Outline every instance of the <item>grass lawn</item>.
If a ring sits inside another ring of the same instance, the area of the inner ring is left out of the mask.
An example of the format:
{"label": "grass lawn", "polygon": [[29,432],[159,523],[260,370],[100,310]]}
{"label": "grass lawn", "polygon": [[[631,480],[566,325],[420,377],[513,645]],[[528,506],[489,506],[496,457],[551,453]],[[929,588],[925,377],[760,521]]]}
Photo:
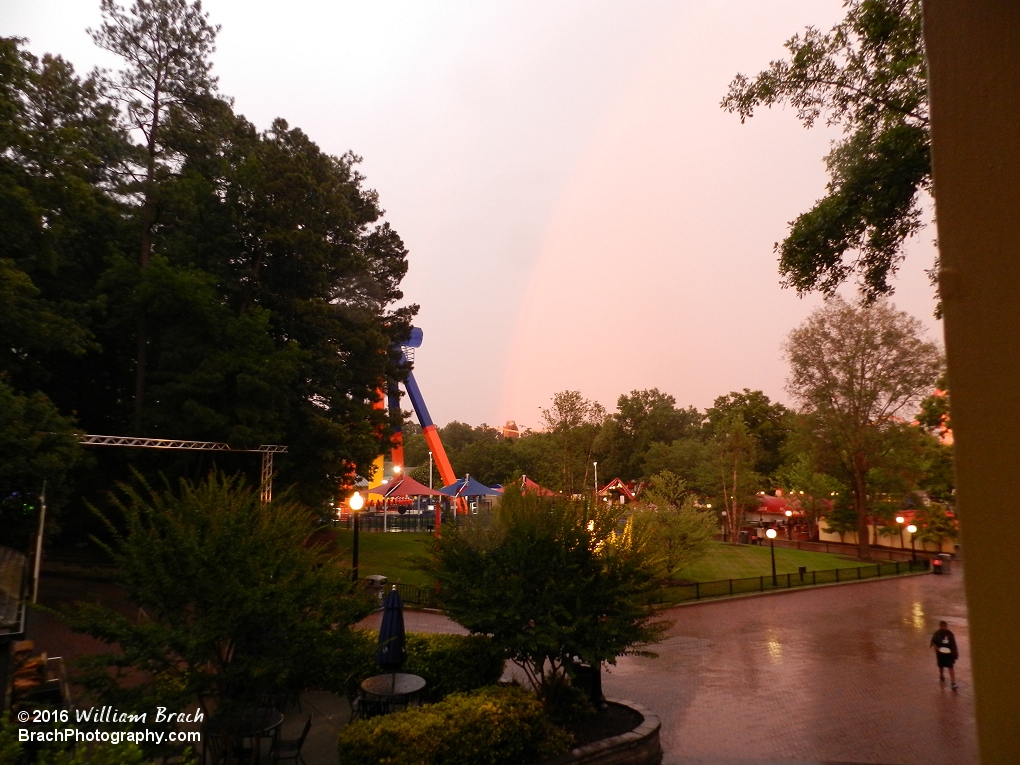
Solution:
{"label": "grass lawn", "polygon": [[[429,533],[401,533],[361,532],[359,536],[359,576],[381,574],[387,576],[391,583],[400,582],[427,586],[432,583],[428,576],[415,569],[412,559],[423,552],[423,545],[433,538]],[[701,582],[771,575],[770,551],[768,546],[741,545],[737,546],[718,542],[712,544],[711,552],[703,559],[674,574],[675,578]],[[806,566],[808,571],[852,567],[862,564],[849,557],[777,547],[775,551],[777,574],[796,573],[799,566]],[[338,541],[350,559],[353,533],[341,528],[338,532]]]}
{"label": "grass lawn", "polygon": [[[363,577],[375,574],[387,576],[390,583],[399,582],[427,586],[431,585],[432,579],[414,568],[412,558],[423,554],[423,545],[434,538],[430,533],[359,532],[359,576]],[[349,563],[351,558],[353,542],[353,532],[345,529],[338,529],[338,543],[345,552]]]}
{"label": "grass lawn", "polygon": [[[770,546],[741,545],[737,546],[726,543],[714,542],[710,553],[703,559],[674,574],[674,578],[700,582],[763,576],[771,574]],[[775,552],[777,574],[796,573],[799,566],[806,566],[808,571],[852,567],[862,564],[854,558],[831,554],[776,547]]]}

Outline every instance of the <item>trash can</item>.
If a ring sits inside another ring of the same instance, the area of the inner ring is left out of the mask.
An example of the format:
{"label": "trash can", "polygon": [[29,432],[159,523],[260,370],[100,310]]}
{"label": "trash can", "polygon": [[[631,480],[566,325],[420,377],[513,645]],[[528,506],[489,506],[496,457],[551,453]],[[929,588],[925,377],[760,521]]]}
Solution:
{"label": "trash can", "polygon": [[741,530],[738,535],[738,542],[741,544],[747,544],[749,536],[747,531]]}
{"label": "trash can", "polygon": [[798,566],[798,572],[800,580],[804,581],[807,571],[807,566]]}
{"label": "trash can", "polygon": [[602,691],[600,666],[581,662],[575,659],[573,667],[575,674],[573,682],[575,686],[586,694],[596,709],[604,709],[608,706]]}
{"label": "trash can", "polygon": [[951,574],[951,567],[952,555],[943,553],[938,555],[936,559],[933,560],[934,573]]}
{"label": "trash can", "polygon": [[387,577],[383,575],[370,575],[365,578],[367,591],[371,594],[378,597],[380,601],[384,598],[384,594],[385,586],[388,581]]}

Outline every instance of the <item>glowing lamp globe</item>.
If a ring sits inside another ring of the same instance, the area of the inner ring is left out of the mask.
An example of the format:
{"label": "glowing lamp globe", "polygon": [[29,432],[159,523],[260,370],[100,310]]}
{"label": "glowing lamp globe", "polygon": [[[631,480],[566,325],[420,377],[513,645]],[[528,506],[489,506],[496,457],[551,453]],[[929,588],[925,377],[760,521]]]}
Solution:
{"label": "glowing lamp globe", "polygon": [[792,517],[792,511],[788,509],[788,510],[785,511],[785,516],[788,518]]}
{"label": "glowing lamp globe", "polygon": [[916,525],[912,524],[911,524],[907,526],[907,531],[912,534],[916,533],[917,529]]}
{"label": "glowing lamp globe", "polygon": [[776,530],[769,528],[771,529],[767,529],[765,533],[767,538],[772,539],[776,538],[777,534]]}
{"label": "glowing lamp globe", "polygon": [[364,499],[359,492],[355,492],[348,500],[348,505],[352,511],[358,511],[364,507]]}
{"label": "glowing lamp globe", "polygon": [[898,524],[902,524],[905,520],[904,516],[900,515],[896,516],[895,520]]}

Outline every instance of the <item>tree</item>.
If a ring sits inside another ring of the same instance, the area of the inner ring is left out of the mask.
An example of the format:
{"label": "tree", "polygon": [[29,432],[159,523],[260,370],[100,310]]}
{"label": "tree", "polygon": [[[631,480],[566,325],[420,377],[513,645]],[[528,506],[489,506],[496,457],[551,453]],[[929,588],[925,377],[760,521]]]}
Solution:
{"label": "tree", "polygon": [[844,281],[855,275],[860,291],[868,301],[893,291],[889,279],[903,258],[903,242],[921,227],[920,197],[931,185],[930,136],[920,0],[846,0],[847,16],[826,34],[811,26],[785,43],[790,58],[773,62],[753,79],[737,74],[720,106],[739,115],[742,122],[762,106],[790,103],[806,128],[823,116],[828,124],[841,125],[846,137],[836,144],[825,160],[830,178],[825,196],[792,223],[787,238],[776,247],[783,284],[802,293],[817,290],[831,296]]}
{"label": "tree", "polygon": [[606,411],[599,403],[585,399],[579,391],[563,391],[554,395],[551,408],[542,410],[543,423],[552,440],[556,451],[557,485],[569,496],[588,490],[595,444],[606,417]]}
{"label": "tree", "polygon": [[758,451],[754,470],[762,476],[771,476],[783,462],[783,447],[792,428],[792,412],[780,403],[774,403],[761,391],[752,391],[746,388],[741,392],[734,392],[718,397],[705,414],[710,431],[728,418],[739,417],[747,427],[750,434],[755,437]]}
{"label": "tree", "polygon": [[712,485],[719,504],[725,509],[727,530],[732,544],[738,544],[745,508],[755,503],[755,494],[763,482],[763,477],[753,469],[758,459],[759,450],[757,440],[741,417],[735,414],[727,418],[718,420],[713,426],[701,470],[706,485]]}
{"label": "tree", "polygon": [[843,487],[835,478],[824,473],[816,471],[814,461],[808,452],[799,452],[795,457],[780,468],[776,475],[776,480],[787,493],[788,500],[798,509],[802,511],[809,526],[812,540],[818,541],[818,523],[831,507],[836,496]]}
{"label": "tree", "polygon": [[442,605],[451,618],[473,633],[488,634],[509,659],[520,666],[534,689],[550,706],[555,706],[565,678],[573,672],[574,656],[597,667],[601,662],[615,663],[616,657],[660,640],[668,624],[657,620],[647,598],[653,583],[649,557],[627,527],[619,529],[623,511],[618,505],[544,498],[508,489],[493,517],[472,516],[467,523],[437,540],[433,570],[439,582]]}
{"label": "tree", "polygon": [[650,551],[667,579],[672,579],[674,573],[697,561],[708,553],[717,529],[715,513],[698,510],[684,480],[669,471],[664,471],[652,477],[651,486],[642,493],[639,509],[635,515],[635,525],[643,531]]}
{"label": "tree", "polygon": [[137,620],[95,603],[79,605],[68,616],[71,626],[118,649],[87,658],[82,682],[105,701],[125,709],[167,708],[180,711],[198,700],[206,712],[228,713],[256,703],[262,694],[290,694],[308,688],[334,684],[338,689],[352,668],[345,666],[345,651],[351,639],[349,627],[371,612],[373,605],[351,580],[349,570],[330,549],[314,541],[315,521],[309,513],[283,497],[263,504],[258,493],[238,479],[214,473],[197,485],[182,481],[177,492],[122,486],[112,501],[117,517],[103,516],[114,542],[108,547],[129,601],[143,616]]}
{"label": "tree", "polygon": [[840,479],[849,486],[856,514],[860,558],[869,557],[868,519],[871,470],[882,466],[889,450],[890,436],[902,422],[898,416],[930,391],[942,369],[943,358],[938,346],[923,339],[921,323],[882,300],[870,306],[855,307],[836,297],[811,314],[804,324],[791,332],[785,346],[790,374],[786,389],[799,404],[809,436]]}
{"label": "tree", "polygon": [[695,408],[679,409],[673,396],[653,389],[631,391],[630,395],[621,395],[617,402],[617,412],[607,417],[596,447],[606,476],[616,476],[626,481],[642,478],[642,463],[651,444],[657,442],[670,443],[681,437],[693,435],[701,424],[702,416]]}
{"label": "tree", "polygon": [[[54,405],[44,394],[20,395],[0,377],[0,543],[26,549],[38,523],[39,497],[45,484],[47,499],[51,508],[59,508],[69,492],[69,471],[82,459],[81,448],[76,438],[72,420],[61,416]],[[57,516],[51,511],[48,522],[53,525]]]}
{"label": "tree", "polygon": [[[140,133],[143,139],[142,166],[139,192],[141,197],[140,222],[139,265],[142,270],[148,268],[153,248],[153,230],[157,220],[159,197],[159,175],[168,171],[170,159],[164,138],[164,123],[168,112],[175,109],[181,117],[194,115],[215,91],[216,78],[212,77],[209,58],[215,49],[215,37],[219,29],[210,25],[199,0],[136,0],[126,13],[112,0],[100,0],[104,21],[98,30],[89,30],[93,40],[98,46],[122,58],[127,66],[111,84],[124,107],[126,126]],[[146,318],[144,312],[139,318],[137,354],[135,370],[135,429],[141,430],[147,360]]]}
{"label": "tree", "polygon": [[915,522],[919,528],[915,538],[923,544],[932,543],[939,551],[944,540],[957,538],[958,532],[956,520],[944,504],[936,502],[930,502],[919,507],[915,515]]}

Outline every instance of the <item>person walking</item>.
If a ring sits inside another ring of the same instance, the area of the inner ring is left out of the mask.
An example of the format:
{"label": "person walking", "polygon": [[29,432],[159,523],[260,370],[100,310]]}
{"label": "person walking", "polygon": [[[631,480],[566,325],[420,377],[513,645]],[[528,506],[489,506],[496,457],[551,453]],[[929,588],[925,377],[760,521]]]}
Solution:
{"label": "person walking", "polygon": [[954,634],[948,628],[947,621],[940,621],[939,628],[932,636],[930,644],[935,651],[937,665],[939,669],[940,683],[945,683],[944,673],[945,669],[949,669],[951,688],[955,691],[958,687],[955,681],[954,666],[959,654]]}

